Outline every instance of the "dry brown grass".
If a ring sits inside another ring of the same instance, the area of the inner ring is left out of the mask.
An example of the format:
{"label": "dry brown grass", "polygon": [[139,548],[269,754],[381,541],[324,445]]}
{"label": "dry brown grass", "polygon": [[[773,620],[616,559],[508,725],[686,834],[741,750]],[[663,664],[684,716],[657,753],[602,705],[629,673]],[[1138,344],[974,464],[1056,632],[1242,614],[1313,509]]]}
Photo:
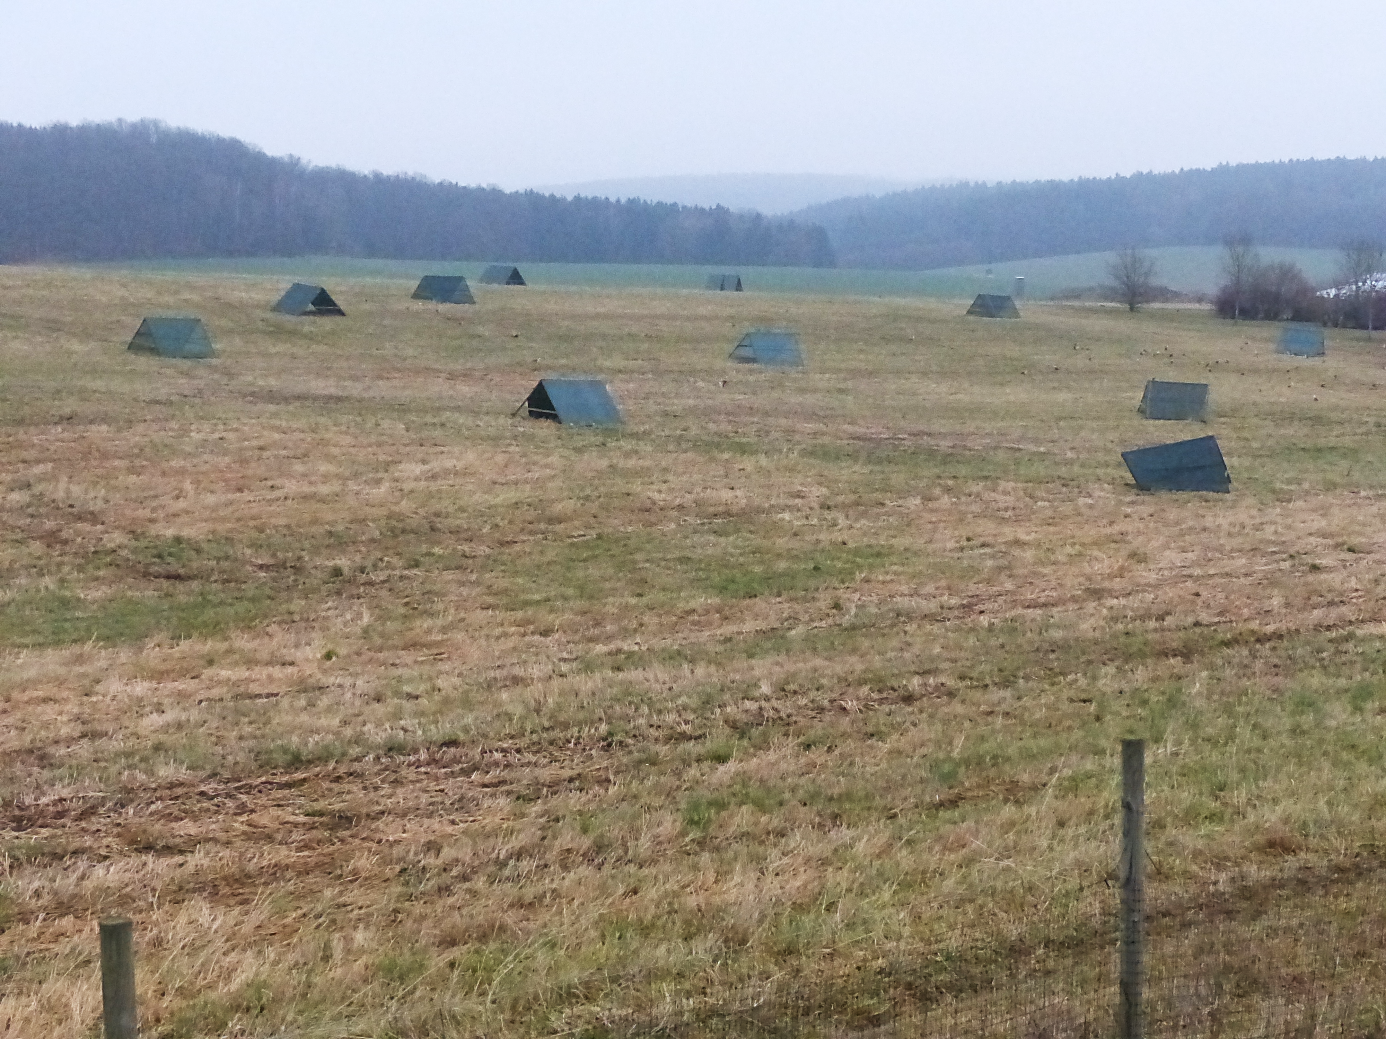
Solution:
{"label": "dry brown grass", "polygon": [[[1275,357],[1268,328],[1227,326],[1200,312],[1033,306],[1021,323],[966,320],[953,304],[688,293],[481,290],[475,309],[415,305],[399,282],[332,285],[349,319],[296,321],[267,313],[280,284],[0,268],[0,516],[3,520],[0,875],[0,1035],[90,1034],[97,1016],[94,919],[117,910],[137,918],[146,1026],[157,1036],[530,1034],[746,977],[839,975],[860,964],[922,956],[952,928],[1012,928],[1089,897],[1112,863],[1113,753],[1123,734],[1152,739],[1152,850],[1167,888],[1193,890],[1231,864],[1351,858],[1382,843],[1386,556],[1381,349],[1365,336],[1342,334],[1319,363]],[[1235,493],[1225,496],[1140,496],[1128,484],[1119,449],[1204,432],[1135,416],[1144,378],[1208,378]],[[508,416],[538,374],[590,370],[607,376],[629,419],[619,434],[567,429]],[[200,312],[222,351],[214,362],[157,362],[122,350],[142,313]],[[800,327],[811,362],[807,373],[756,372],[724,363],[740,330],[764,322]]]}

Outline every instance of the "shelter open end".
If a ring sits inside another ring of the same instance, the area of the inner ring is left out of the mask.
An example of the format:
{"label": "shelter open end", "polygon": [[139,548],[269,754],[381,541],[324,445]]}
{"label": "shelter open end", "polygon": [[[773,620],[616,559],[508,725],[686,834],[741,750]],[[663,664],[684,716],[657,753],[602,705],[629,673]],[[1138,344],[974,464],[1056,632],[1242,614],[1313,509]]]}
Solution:
{"label": "shelter open end", "polygon": [[992,318],[1017,318],[1021,316],[1012,297],[1007,295],[983,294],[978,294],[965,315]]}
{"label": "shelter open end", "polygon": [[327,291],[321,286],[294,283],[273,307],[274,311],[292,316],[345,316],[344,312]]}
{"label": "shelter open end", "polygon": [[801,367],[805,364],[798,333],[784,329],[753,329],[744,335],[731,352],[730,358],[733,362],[784,367]]}
{"label": "shelter open end", "polygon": [[214,347],[200,318],[192,317],[145,317],[128,346],[128,350],[167,358],[202,359],[216,357]]}
{"label": "shelter open end", "polygon": [[1278,341],[1277,352],[1295,356],[1314,357],[1325,355],[1325,339],[1323,327],[1313,324],[1295,323],[1286,325],[1282,328]]}
{"label": "shelter open end", "polygon": [[413,294],[412,299],[455,304],[475,304],[476,301],[464,276],[445,276],[429,275],[422,278]]}
{"label": "shelter open end", "polygon": [[515,286],[525,286],[526,282],[517,267],[499,264],[492,264],[485,268],[480,278],[481,284]]}
{"label": "shelter open end", "polygon": [[604,381],[590,378],[545,378],[539,382],[520,406],[527,409],[529,417],[548,420],[568,425],[615,426],[622,424],[622,416]]}
{"label": "shelter open end", "polygon": [[739,292],[743,291],[743,285],[739,274],[714,274],[709,276],[706,285],[707,289],[713,291],[732,291]]}
{"label": "shelter open end", "polygon": [[1183,421],[1207,421],[1209,389],[1208,384],[1169,382],[1151,379],[1147,381],[1142,399],[1137,411],[1148,419]]}
{"label": "shelter open end", "polygon": [[1178,491],[1228,493],[1230,489],[1230,477],[1215,437],[1207,436],[1199,438],[1123,452],[1122,456],[1138,488],[1143,491]]}

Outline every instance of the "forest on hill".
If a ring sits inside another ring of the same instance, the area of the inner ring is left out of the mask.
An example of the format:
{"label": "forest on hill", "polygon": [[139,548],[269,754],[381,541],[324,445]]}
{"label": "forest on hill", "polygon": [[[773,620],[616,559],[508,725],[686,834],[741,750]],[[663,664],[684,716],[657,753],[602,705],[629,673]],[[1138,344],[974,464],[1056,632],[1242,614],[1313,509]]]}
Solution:
{"label": "forest on hill", "polygon": [[406,175],[367,174],[311,165],[291,157],[273,157],[238,140],[143,121],[37,127],[0,123],[0,263],[57,260],[92,261],[181,257],[332,255],[408,259],[694,264],[831,267],[835,260],[827,236],[819,226],[714,208],[590,198],[565,199],[545,194],[463,186]]}
{"label": "forest on hill", "polygon": [[1260,245],[1332,249],[1359,238],[1386,240],[1386,159],[1330,159],[1218,166],[1210,169],[1080,180],[934,186],[872,198],[845,199],[799,210],[794,218],[826,227],[840,266],[922,270],[1121,249],[1217,245],[1231,235],[1248,235]]}

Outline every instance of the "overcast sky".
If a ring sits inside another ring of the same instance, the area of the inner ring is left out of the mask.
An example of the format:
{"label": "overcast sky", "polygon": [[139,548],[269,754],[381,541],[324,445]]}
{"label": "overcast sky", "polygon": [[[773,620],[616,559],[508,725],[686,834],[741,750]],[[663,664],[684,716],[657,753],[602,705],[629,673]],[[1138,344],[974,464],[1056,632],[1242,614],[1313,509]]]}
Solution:
{"label": "overcast sky", "polygon": [[1386,38],[1386,3],[1342,0],[934,0],[752,0],[663,3],[656,0],[273,0],[0,0],[0,120],[32,124],[147,117],[245,139],[273,154],[295,154],[314,162],[515,188],[612,177],[739,172],[862,174],[909,180],[959,176],[989,179],[1092,176],[1260,160],[1386,154],[1379,41]]}

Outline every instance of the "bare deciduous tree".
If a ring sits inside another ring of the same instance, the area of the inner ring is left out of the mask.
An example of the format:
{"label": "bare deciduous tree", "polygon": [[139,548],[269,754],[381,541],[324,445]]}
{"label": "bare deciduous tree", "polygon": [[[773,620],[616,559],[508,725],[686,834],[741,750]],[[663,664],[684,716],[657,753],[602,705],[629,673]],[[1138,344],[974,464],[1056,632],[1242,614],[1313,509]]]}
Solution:
{"label": "bare deciduous tree", "polygon": [[1116,298],[1134,312],[1142,305],[1154,299],[1156,265],[1154,260],[1138,249],[1128,248],[1118,252],[1106,269],[1113,284]]}
{"label": "bare deciduous tree", "polygon": [[1311,284],[1297,265],[1292,262],[1283,261],[1265,264],[1259,268],[1253,294],[1258,297],[1259,319],[1272,321],[1295,320],[1296,311],[1306,309],[1306,300],[1312,299],[1314,290]]}
{"label": "bare deciduous tree", "polygon": [[1376,279],[1383,266],[1383,249],[1380,243],[1360,239],[1342,246],[1338,276],[1340,284],[1347,292],[1352,300],[1354,310],[1360,315],[1365,308],[1365,321],[1368,331],[1373,331],[1373,315],[1376,292]]}
{"label": "bare deciduous tree", "polygon": [[1249,234],[1232,235],[1224,240],[1223,274],[1226,288],[1233,300],[1233,319],[1239,320],[1248,295],[1261,268],[1260,258]]}

